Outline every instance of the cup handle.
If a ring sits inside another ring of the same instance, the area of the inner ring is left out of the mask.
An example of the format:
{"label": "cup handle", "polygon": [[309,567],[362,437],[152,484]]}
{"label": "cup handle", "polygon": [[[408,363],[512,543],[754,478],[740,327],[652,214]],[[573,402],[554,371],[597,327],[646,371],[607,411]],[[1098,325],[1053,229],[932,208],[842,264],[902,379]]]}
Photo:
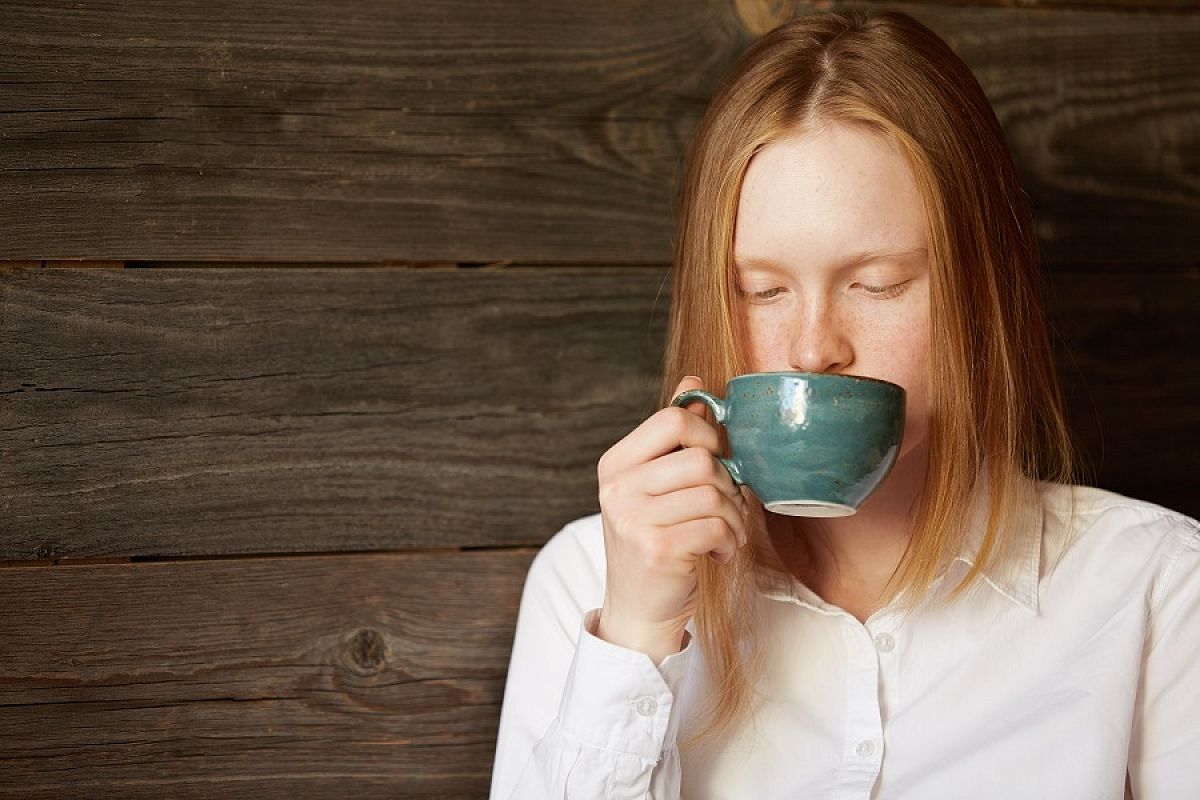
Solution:
{"label": "cup handle", "polygon": [[[703,402],[713,414],[717,424],[724,424],[727,418],[727,406],[724,400],[703,389],[691,389],[680,393],[672,401],[672,405],[684,407],[690,403],[698,401]],[[730,475],[735,485],[745,485],[740,473],[740,468],[737,463],[730,458],[716,457]]]}

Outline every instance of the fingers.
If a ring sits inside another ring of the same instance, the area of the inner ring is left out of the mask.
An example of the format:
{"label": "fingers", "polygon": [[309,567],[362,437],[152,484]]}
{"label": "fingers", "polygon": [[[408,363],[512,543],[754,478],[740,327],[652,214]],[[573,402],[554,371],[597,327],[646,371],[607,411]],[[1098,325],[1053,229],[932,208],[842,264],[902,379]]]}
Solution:
{"label": "fingers", "polygon": [[[704,388],[703,381],[695,376],[685,376],[679,383],[673,393],[672,399],[687,390]],[[688,411],[702,417],[704,414],[706,407],[703,402],[697,400],[687,404],[684,408]]]}
{"label": "fingers", "polygon": [[[704,405],[698,402],[688,404],[688,409],[699,407],[699,412],[673,406],[669,406],[659,410],[607,451],[602,458],[599,467],[600,475],[621,472],[668,454],[681,447],[700,447],[716,455],[721,455],[720,436],[715,426],[702,417]],[[700,381],[693,379],[684,379],[675,395],[687,388],[700,388]]]}
{"label": "fingers", "polygon": [[689,447],[668,454],[650,463],[636,466],[618,478],[645,495],[656,496],[684,488],[706,485],[714,485],[744,511],[745,498],[733,481],[728,471],[710,451],[699,447]]}
{"label": "fingers", "polygon": [[747,524],[742,512],[730,498],[710,484],[682,489],[649,499],[644,513],[646,522],[659,527],[671,527],[699,519],[712,518],[723,521],[725,525],[693,538],[685,549],[691,554],[701,554],[716,549],[730,554],[747,541]]}
{"label": "fingers", "polygon": [[680,549],[691,557],[707,555],[717,562],[723,564],[729,562],[734,557],[739,546],[736,534],[731,530],[724,519],[713,517],[688,520],[667,529],[679,544]]}

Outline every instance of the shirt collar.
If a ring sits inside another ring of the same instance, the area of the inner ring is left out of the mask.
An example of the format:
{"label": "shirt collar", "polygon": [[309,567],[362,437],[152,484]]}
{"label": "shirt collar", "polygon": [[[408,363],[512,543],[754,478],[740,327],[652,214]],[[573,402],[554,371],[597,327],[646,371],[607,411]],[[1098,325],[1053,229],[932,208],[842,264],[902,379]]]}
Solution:
{"label": "shirt collar", "polygon": [[[1038,589],[1040,578],[1044,515],[1036,482],[1023,476],[1017,476],[1011,488],[1011,500],[999,522],[994,557],[991,564],[983,573],[984,580],[998,592],[1035,615],[1039,613]],[[976,563],[986,530],[990,485],[986,464],[981,469],[972,501],[967,533],[961,550],[953,560],[972,565]]]}
{"label": "shirt collar", "polygon": [[[1041,571],[1041,558],[1044,518],[1036,483],[1028,478],[1018,477],[1012,488],[1012,501],[1000,520],[991,564],[982,573],[983,580],[994,590],[1015,604],[1035,615],[1039,613],[1038,589]],[[976,563],[986,530],[990,481],[986,464],[981,470],[970,502],[971,506],[967,519],[968,528],[960,551],[951,561],[972,565]],[[769,568],[759,574],[759,593],[766,598],[793,601],[825,612],[830,607],[789,573]]]}

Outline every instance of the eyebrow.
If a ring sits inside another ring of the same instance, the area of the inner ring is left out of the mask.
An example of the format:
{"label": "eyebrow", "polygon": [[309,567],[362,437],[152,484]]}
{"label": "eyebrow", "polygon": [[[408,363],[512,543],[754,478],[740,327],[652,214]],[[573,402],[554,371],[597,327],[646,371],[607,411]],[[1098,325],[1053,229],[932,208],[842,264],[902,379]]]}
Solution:
{"label": "eyebrow", "polygon": [[[836,264],[836,269],[842,270],[885,259],[900,259],[927,253],[927,248],[923,247],[917,248],[905,249],[894,247],[884,247],[858,252],[843,259]],[[741,268],[748,268],[759,267],[767,269],[778,269],[782,266],[770,258],[744,257],[734,256],[734,266]]]}

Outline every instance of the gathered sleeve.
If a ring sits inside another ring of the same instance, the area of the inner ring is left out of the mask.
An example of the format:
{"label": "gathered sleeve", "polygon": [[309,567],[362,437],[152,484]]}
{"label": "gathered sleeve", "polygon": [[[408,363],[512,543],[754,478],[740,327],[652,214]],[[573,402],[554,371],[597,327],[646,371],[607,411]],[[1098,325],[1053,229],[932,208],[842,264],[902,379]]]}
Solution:
{"label": "gathered sleeve", "polygon": [[676,738],[681,712],[677,705],[697,648],[690,632],[685,633],[684,647],[656,666],[647,654],[612,644],[594,635],[603,599],[602,577],[568,526],[541,550],[528,571],[522,595],[503,700],[489,800],[679,800],[680,766]]}

